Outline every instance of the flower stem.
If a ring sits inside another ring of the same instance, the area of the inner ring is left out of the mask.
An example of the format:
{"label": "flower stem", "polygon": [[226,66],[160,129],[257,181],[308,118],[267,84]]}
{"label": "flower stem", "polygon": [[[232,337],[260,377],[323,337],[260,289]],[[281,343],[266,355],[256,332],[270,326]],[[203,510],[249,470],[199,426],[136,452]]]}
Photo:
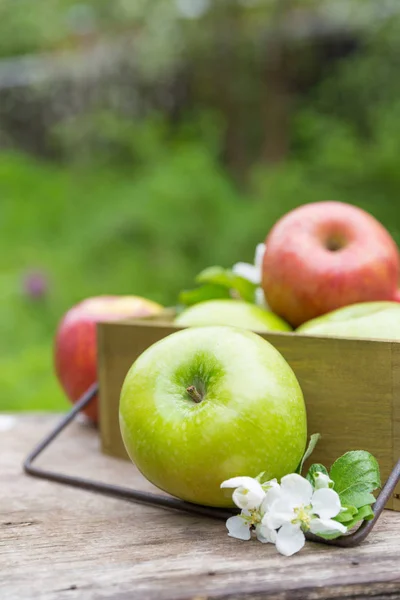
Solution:
{"label": "flower stem", "polygon": [[203,398],[194,385],[190,386],[186,389],[186,390],[189,395],[195,403],[199,403],[201,402]]}

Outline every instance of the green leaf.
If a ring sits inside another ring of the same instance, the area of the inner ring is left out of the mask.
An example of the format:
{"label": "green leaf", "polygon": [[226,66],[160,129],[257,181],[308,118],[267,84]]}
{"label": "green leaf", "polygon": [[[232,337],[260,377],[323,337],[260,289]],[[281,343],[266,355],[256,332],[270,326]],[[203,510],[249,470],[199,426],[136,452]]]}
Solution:
{"label": "green leaf", "polygon": [[330,477],[334,482],[334,489],[339,495],[342,505],[348,505],[360,508],[375,502],[375,498],[371,492],[378,488],[381,484],[380,479],[379,466],[375,458],[368,451],[350,451],[335,461],[330,470]]}
{"label": "green leaf", "polygon": [[[350,531],[356,525],[361,522],[365,520],[370,520],[375,516],[370,505],[366,505],[358,509],[353,506],[346,507],[346,511],[338,514],[333,520],[343,523],[347,527],[347,531]],[[318,534],[319,537],[323,537],[325,539],[335,539],[341,535],[340,531],[335,533]]]}
{"label": "green leaf", "polygon": [[263,472],[262,472],[256,477],[255,478],[257,481],[261,483],[263,478],[264,478],[265,472],[264,470]]}
{"label": "green leaf", "polygon": [[317,536],[328,540],[337,538],[344,534],[340,533],[342,532],[337,532],[333,533],[324,533],[316,534]]}
{"label": "green leaf", "polygon": [[[373,510],[369,504],[364,506],[359,509],[355,509],[355,513],[350,519],[346,519],[346,521],[342,520],[343,515],[346,515],[346,513],[341,513],[334,518],[334,520],[341,522],[347,527],[348,531],[352,529],[357,524],[365,520],[369,520],[373,519],[374,515]],[[356,507],[348,507],[353,509]]]}
{"label": "green leaf", "polygon": [[314,479],[315,474],[319,472],[328,475],[328,471],[324,465],[318,463],[314,463],[316,464],[311,465],[306,476],[306,478],[314,487],[315,481],[315,477]]}
{"label": "green leaf", "polygon": [[319,433],[318,433],[310,435],[310,440],[308,446],[298,467],[296,470],[296,473],[301,474],[304,463],[311,455],[315,448],[317,443],[321,436]]}
{"label": "green leaf", "polygon": [[346,525],[347,527],[347,522],[351,521],[357,514],[358,513],[358,509],[356,507],[352,506],[343,506],[346,510],[342,512],[341,512],[333,519],[335,520]]}
{"label": "green leaf", "polygon": [[224,287],[230,291],[232,290],[237,293],[242,300],[253,303],[255,302],[255,292],[257,285],[242,277],[232,272],[232,270],[223,268],[218,266],[214,266],[206,269],[197,275],[196,282],[202,284],[210,284]]}
{"label": "green leaf", "polygon": [[374,518],[374,514],[373,509],[371,506],[372,505],[365,505],[365,506],[359,509],[358,514],[360,516],[362,516],[363,520],[371,520]]}
{"label": "green leaf", "polygon": [[352,529],[355,525],[361,521],[368,520],[370,520],[374,518],[374,514],[372,509],[370,505],[365,505],[359,509],[357,513],[351,521],[344,524],[347,526],[348,530]]}
{"label": "green leaf", "polygon": [[179,303],[184,305],[189,306],[202,302],[209,300],[230,298],[231,296],[228,289],[222,286],[211,284],[207,284],[195,289],[182,291],[179,296]]}

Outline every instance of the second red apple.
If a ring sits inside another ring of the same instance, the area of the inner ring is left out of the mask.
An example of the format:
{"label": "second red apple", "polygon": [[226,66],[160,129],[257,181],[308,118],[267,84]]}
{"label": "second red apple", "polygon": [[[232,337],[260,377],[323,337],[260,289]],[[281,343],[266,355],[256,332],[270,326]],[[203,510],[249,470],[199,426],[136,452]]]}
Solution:
{"label": "second red apple", "polygon": [[304,205],[290,212],[275,224],[267,238],[263,264],[262,285],[267,302],[271,309],[295,327],[311,319],[346,305],[367,301],[392,300],[398,287],[400,267],[398,248],[387,230],[371,215],[355,206],[339,202],[328,201]]}
{"label": "second red apple", "polygon": [[[141,297],[133,296],[99,296],[86,299],[71,308],[64,316],[59,325],[55,340],[54,355],[55,368],[57,376],[68,398],[74,403],[97,379],[97,357],[96,324],[101,321],[115,321],[127,318],[137,318],[157,314],[164,308],[156,303]],[[97,399],[95,399],[84,412],[94,422],[98,422],[98,412]]]}

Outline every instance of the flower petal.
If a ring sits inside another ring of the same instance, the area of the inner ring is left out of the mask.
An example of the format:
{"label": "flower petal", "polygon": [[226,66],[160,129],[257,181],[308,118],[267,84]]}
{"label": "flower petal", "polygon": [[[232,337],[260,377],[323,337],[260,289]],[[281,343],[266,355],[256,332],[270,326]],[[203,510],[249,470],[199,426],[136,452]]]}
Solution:
{"label": "flower petal", "polygon": [[329,519],[336,516],[340,512],[341,506],[340,498],[337,493],[333,490],[329,488],[323,488],[315,491],[312,497],[311,502],[314,512],[322,519]]}
{"label": "flower petal", "polygon": [[260,542],[265,543],[275,543],[276,541],[277,532],[273,529],[271,529],[264,524],[257,524],[255,529],[257,538]]}
{"label": "flower petal", "polygon": [[341,523],[330,519],[323,519],[315,518],[311,520],[310,527],[310,531],[315,534],[333,533],[338,532],[342,533],[346,533],[347,527]]}
{"label": "flower petal", "polygon": [[255,289],[255,304],[266,309],[270,309],[265,298],[265,295],[263,290],[260,286]]}
{"label": "flower petal", "polygon": [[277,500],[280,500],[282,496],[282,492],[279,484],[274,483],[270,489],[266,490],[264,499],[259,510],[263,513],[267,512],[272,504]]}
{"label": "flower petal", "polygon": [[259,243],[256,247],[254,263],[256,268],[258,268],[261,273],[263,262],[264,256],[266,248],[266,245],[263,243]]}
{"label": "flower petal", "polygon": [[262,519],[262,524],[264,524],[271,529],[277,529],[286,523],[290,523],[295,517],[292,504],[287,502],[285,502],[286,498],[284,497],[279,497],[268,507]]}
{"label": "flower petal", "polygon": [[238,507],[242,509],[255,510],[259,508],[263,501],[265,496],[265,492],[261,489],[261,491],[255,490],[257,491],[250,490],[247,488],[238,487],[240,488],[235,489],[233,493],[232,498],[234,502]]}
{"label": "flower petal", "polygon": [[226,526],[228,530],[228,536],[247,541],[250,540],[251,536],[250,528],[240,516],[234,516],[229,518],[226,522]]}
{"label": "flower petal", "polygon": [[245,487],[252,486],[253,482],[259,485],[260,485],[258,481],[256,479],[246,476],[237,476],[239,477],[234,477],[224,481],[221,485],[220,487],[223,488],[230,488]]}
{"label": "flower petal", "polygon": [[246,509],[258,509],[265,497],[265,493],[261,485],[257,480],[250,477],[235,477],[223,482],[220,487],[223,488],[236,488],[233,493],[232,497],[234,502],[239,508]]}
{"label": "flower petal", "polygon": [[281,480],[281,490],[290,497],[295,506],[302,505],[309,505],[313,493],[313,489],[311,483],[303,477],[294,473],[284,476]]}
{"label": "flower petal", "polygon": [[299,525],[287,523],[280,528],[277,534],[276,543],[276,547],[278,551],[282,554],[286,556],[290,556],[299,551],[304,546],[305,542],[305,537]]}
{"label": "flower petal", "polygon": [[264,490],[264,491],[268,492],[271,488],[280,488],[280,486],[276,478],[275,477],[274,479],[267,481],[261,484]]}
{"label": "flower petal", "polygon": [[258,285],[261,283],[261,269],[258,268],[251,264],[242,262],[237,262],[232,268],[232,272],[246,279],[252,283]]}
{"label": "flower petal", "polygon": [[326,488],[330,488],[333,483],[333,480],[329,478],[329,476],[321,472],[316,472],[314,475],[314,486],[316,490]]}

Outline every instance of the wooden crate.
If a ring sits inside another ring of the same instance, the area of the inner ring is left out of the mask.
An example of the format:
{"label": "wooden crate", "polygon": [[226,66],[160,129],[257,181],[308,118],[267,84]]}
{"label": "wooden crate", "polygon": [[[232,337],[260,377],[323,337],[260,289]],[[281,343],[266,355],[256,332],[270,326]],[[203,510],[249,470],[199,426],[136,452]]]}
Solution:
{"label": "wooden crate", "polygon": [[[307,408],[309,434],[319,432],[322,436],[312,457],[312,462],[319,462],[329,467],[335,459],[346,451],[360,449],[369,450],[377,459],[381,468],[382,482],[386,479],[400,455],[400,342],[313,337],[289,333],[260,334],[278,349],[293,369],[303,390]],[[163,317],[98,324],[98,335],[101,429],[102,452],[116,457],[128,458],[119,431],[118,411],[120,390],[128,370],[136,358],[152,344],[177,330],[167,312]],[[400,511],[400,484],[387,507]]]}

